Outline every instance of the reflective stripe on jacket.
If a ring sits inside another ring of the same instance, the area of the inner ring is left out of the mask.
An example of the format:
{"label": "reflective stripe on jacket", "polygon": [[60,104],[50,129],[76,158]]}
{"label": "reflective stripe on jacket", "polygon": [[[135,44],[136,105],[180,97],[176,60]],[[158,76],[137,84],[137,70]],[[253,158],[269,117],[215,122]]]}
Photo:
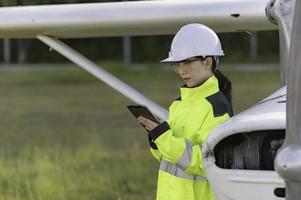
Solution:
{"label": "reflective stripe on jacket", "polygon": [[152,154],[161,162],[160,165],[157,192],[157,200],[214,200],[215,198],[207,180],[205,172],[202,163],[202,155],[201,148],[208,135],[217,125],[226,120],[233,115],[231,105],[218,87],[218,81],[214,75],[200,86],[193,88],[181,87],[181,97],[173,102],[169,109],[169,116],[168,120],[152,130],[149,136]]}

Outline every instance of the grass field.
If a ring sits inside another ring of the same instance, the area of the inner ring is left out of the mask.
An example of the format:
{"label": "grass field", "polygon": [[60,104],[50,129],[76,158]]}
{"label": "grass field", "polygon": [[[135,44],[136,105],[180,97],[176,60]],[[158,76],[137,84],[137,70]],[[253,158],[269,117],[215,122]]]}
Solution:
{"label": "grass field", "polygon": [[[124,107],[132,102],[79,68],[75,67],[48,68],[4,69],[0,70],[0,111],[1,115],[0,126],[0,199],[7,200],[128,200],[150,200],[155,198],[157,171],[159,164],[149,153],[146,134]],[[108,63],[108,68],[111,72],[140,91],[151,99],[166,107],[178,94],[177,87],[181,85],[181,81],[173,71],[148,67],[144,70],[122,70],[118,64]],[[280,84],[278,71],[235,71],[228,69],[224,72],[233,81],[233,99],[234,109],[236,113],[252,105],[278,88]]]}

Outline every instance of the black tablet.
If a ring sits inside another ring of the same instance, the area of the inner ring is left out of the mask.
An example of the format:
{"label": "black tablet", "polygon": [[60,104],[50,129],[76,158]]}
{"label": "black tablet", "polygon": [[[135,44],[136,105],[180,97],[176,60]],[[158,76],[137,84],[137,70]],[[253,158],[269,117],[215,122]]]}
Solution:
{"label": "black tablet", "polygon": [[142,116],[155,122],[159,124],[160,124],[159,120],[152,114],[146,106],[138,105],[131,105],[127,106],[127,107],[132,114],[133,114],[135,118],[139,118],[137,117]]}

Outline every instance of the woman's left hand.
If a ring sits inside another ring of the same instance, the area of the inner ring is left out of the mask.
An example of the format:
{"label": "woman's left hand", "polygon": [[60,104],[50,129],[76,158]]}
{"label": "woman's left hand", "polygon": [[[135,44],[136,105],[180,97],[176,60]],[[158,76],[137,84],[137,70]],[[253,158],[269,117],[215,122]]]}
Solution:
{"label": "woman's left hand", "polygon": [[151,131],[158,126],[158,123],[155,122],[142,116],[139,116],[137,119],[139,123],[140,123],[144,126],[147,131]]}

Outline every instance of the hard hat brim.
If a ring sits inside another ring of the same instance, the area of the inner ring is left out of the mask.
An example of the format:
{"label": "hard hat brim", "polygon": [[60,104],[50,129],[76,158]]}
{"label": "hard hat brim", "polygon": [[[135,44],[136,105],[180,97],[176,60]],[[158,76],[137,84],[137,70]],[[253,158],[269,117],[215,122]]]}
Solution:
{"label": "hard hat brim", "polygon": [[179,62],[190,58],[191,57],[186,58],[188,57],[183,57],[179,58],[181,57],[177,58],[169,57],[165,59],[160,61],[162,63],[168,63]]}
{"label": "hard hat brim", "polygon": [[[193,55],[189,56],[185,55],[187,56],[171,57],[169,57],[165,59],[160,61],[162,63],[170,63],[183,61],[187,59],[199,56],[206,57],[206,56],[207,55]],[[224,56],[224,55],[223,51],[221,51],[217,53],[215,52],[211,53],[213,54],[208,54],[207,56],[220,56]]]}

